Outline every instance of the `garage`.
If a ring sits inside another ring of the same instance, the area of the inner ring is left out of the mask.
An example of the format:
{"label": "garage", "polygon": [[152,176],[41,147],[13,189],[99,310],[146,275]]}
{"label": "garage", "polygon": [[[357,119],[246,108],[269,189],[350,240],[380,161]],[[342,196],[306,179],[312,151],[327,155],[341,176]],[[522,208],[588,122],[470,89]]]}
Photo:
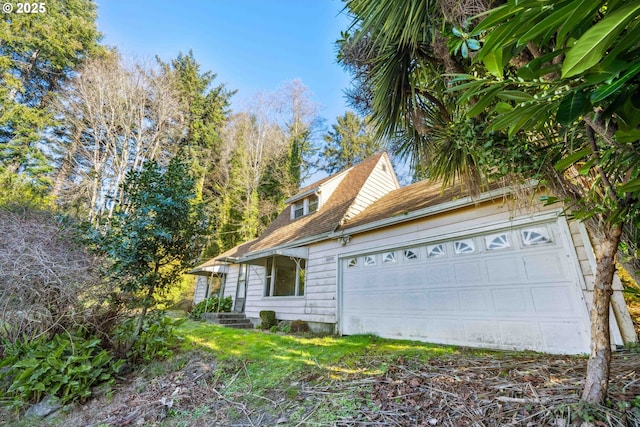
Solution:
{"label": "garage", "polygon": [[589,317],[576,257],[568,238],[563,238],[561,223],[554,221],[512,227],[511,223],[493,226],[480,232],[460,233],[410,245],[363,253],[346,254],[340,258],[339,313],[339,331],[345,335],[372,333],[381,337],[407,339],[446,344],[514,350],[532,350],[553,353],[577,354],[589,352]]}

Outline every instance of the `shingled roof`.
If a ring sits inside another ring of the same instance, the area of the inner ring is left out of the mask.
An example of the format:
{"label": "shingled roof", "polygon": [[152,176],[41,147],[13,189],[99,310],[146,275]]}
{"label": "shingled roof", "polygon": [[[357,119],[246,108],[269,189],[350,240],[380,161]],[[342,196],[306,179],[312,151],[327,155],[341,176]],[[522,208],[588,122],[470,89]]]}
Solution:
{"label": "shingled roof", "polygon": [[[250,248],[251,252],[262,250],[336,230],[345,216],[349,208],[355,200],[364,184],[384,153],[380,153],[342,172],[347,173],[329,199],[315,212],[292,220],[289,208],[283,210],[280,214]],[[302,189],[298,194],[309,190],[322,184],[339,173]]]}
{"label": "shingled roof", "polygon": [[[473,196],[472,192],[460,184],[452,188],[448,187],[444,188],[441,182],[429,180],[423,180],[390,192],[385,195],[376,201],[359,214],[352,218],[341,226],[340,230],[348,229],[377,221],[401,216],[410,213],[465,197]],[[487,189],[492,190],[500,187],[500,183],[494,183]]]}

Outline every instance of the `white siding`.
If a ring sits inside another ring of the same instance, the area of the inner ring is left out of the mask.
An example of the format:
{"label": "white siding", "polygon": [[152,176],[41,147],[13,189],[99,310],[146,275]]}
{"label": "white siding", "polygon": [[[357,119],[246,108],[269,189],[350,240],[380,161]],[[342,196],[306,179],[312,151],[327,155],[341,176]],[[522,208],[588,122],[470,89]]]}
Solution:
{"label": "white siding", "polygon": [[235,301],[236,294],[237,284],[239,269],[239,264],[230,264],[229,267],[224,284],[223,297],[231,296]]}
{"label": "white siding", "polygon": [[202,276],[198,275],[196,279],[196,284],[193,299],[193,305],[197,304],[203,300],[206,296],[206,292],[209,278],[209,276]]}
{"label": "white siding", "polygon": [[391,191],[399,188],[398,182],[394,172],[386,156],[382,156],[378,162],[345,215],[345,220],[351,219],[369,206],[374,202]]}

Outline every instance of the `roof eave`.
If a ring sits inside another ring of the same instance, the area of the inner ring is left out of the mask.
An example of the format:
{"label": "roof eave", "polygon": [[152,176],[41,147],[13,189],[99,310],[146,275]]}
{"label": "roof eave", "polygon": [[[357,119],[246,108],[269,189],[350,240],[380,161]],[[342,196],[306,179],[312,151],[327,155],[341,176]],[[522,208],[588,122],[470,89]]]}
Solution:
{"label": "roof eave", "polygon": [[[350,228],[344,228],[331,233],[327,238],[338,238],[343,236],[361,233],[398,224],[420,218],[446,212],[457,209],[503,197],[514,192],[514,188],[508,186],[485,192],[475,197],[468,196],[455,200],[413,211],[403,215],[398,215],[364,224]],[[537,185],[537,181],[531,181],[525,186],[530,187]]]}

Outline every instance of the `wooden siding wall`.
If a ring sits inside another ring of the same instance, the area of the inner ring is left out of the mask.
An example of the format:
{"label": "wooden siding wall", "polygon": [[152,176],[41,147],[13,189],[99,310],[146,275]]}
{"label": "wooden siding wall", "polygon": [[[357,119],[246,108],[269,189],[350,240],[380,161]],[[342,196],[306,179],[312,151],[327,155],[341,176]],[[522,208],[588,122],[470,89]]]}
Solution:
{"label": "wooden siding wall", "polygon": [[325,203],[331,196],[338,186],[347,175],[345,171],[326,182],[321,185],[321,203]]}
{"label": "wooden siding wall", "polygon": [[392,167],[385,157],[381,157],[357,196],[345,215],[345,219],[348,220],[360,213],[374,202],[391,191],[398,188],[398,184]]}
{"label": "wooden siding wall", "polygon": [[194,305],[202,301],[205,297],[209,276],[196,276],[196,284],[193,299],[193,303]]}
{"label": "wooden siding wall", "polygon": [[223,293],[223,297],[231,296],[234,301],[235,301],[239,268],[239,264],[230,264],[225,280]]}

